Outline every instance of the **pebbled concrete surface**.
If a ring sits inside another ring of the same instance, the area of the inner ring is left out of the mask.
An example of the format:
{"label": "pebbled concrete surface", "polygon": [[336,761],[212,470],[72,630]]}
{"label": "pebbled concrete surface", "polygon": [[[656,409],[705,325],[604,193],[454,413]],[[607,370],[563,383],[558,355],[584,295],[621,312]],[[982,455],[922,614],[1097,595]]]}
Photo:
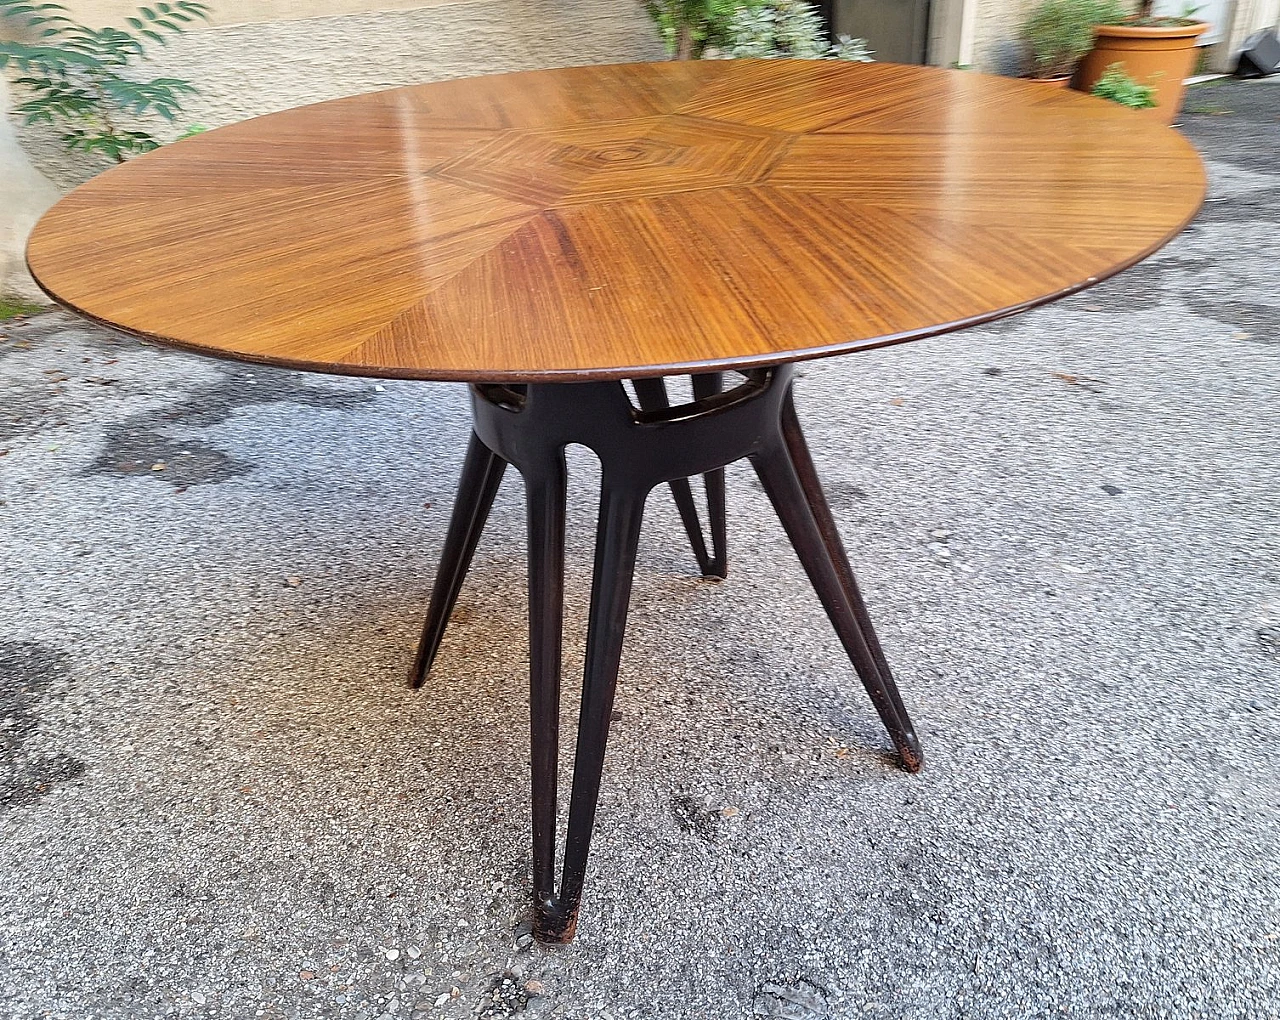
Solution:
{"label": "pebbled concrete surface", "polygon": [[[1229,83],[1195,91],[1186,129],[1209,153],[1213,200],[1187,233],[1141,268],[1079,296],[992,327],[805,367],[797,397],[848,544],[930,756],[919,777],[892,769],[885,739],[758,488],[742,468],[730,470],[732,577],[719,586],[695,581],[668,498],[656,493],[647,520],[580,940],[563,950],[523,945],[528,883],[521,494],[517,479],[505,484],[430,687],[414,694],[402,683],[444,530],[468,420],[459,387],[314,377],[210,361],[136,342],[53,312],[0,331],[0,1016],[19,1018],[261,1017],[864,1018],[1265,1018],[1280,1015],[1280,527],[1279,175],[1273,86]],[[579,666],[590,565],[592,463],[573,458],[567,669]]]}

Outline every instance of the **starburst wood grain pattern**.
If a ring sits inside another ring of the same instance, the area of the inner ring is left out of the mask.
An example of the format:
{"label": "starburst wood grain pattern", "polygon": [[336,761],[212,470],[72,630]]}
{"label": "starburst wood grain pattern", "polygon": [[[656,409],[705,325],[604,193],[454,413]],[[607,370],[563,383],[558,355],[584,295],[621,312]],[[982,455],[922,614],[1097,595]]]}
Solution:
{"label": "starburst wood grain pattern", "polygon": [[777,363],[933,335],[1052,300],[1130,266],[1172,238],[1198,210],[1206,186],[1199,157],[1180,135],[1094,97],[971,73],[885,64],[789,61],[724,61],[581,67],[449,81],[339,100],[247,121],[172,145],[99,176],[61,201],[39,222],[28,247],[29,268],[49,295],[74,310],[131,332],[213,354],[324,371],[431,379],[525,381],[609,379]]}

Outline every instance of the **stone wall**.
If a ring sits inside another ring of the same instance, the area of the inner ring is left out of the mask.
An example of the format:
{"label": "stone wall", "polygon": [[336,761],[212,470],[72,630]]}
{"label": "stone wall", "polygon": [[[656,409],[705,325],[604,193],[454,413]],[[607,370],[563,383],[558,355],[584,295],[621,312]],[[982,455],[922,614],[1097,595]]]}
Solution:
{"label": "stone wall", "polygon": [[975,6],[973,29],[973,65],[980,70],[1003,74],[1019,74],[1023,71],[1024,51],[1019,39],[1019,31],[1022,23],[1035,4],[1035,0],[971,0]]}

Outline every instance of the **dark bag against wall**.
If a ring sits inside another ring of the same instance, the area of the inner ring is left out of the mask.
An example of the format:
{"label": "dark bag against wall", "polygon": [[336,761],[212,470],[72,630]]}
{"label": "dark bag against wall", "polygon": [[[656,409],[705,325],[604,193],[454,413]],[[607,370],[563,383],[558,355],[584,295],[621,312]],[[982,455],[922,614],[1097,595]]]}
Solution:
{"label": "dark bag against wall", "polygon": [[1236,77],[1249,78],[1264,77],[1280,71],[1280,40],[1274,30],[1262,30],[1246,38],[1235,72]]}

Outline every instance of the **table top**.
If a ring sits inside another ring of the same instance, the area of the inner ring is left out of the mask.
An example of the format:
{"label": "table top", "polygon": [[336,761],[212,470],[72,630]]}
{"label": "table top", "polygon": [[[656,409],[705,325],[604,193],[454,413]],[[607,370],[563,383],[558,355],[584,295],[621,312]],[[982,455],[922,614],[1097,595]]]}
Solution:
{"label": "table top", "polygon": [[1133,265],[1179,233],[1200,207],[1206,182],[1198,155],[1180,135],[1104,100],[1015,80],[933,68],[820,61],[699,61],[581,67],[454,80],[337,100],[250,120],[184,140],[104,173],[65,197],[39,221],[28,246],[29,269],[51,298],[80,313],[137,334],[204,352],[306,369],[374,376],[508,382],[609,379],[778,363],[908,340],[971,325],[1057,298]]}

